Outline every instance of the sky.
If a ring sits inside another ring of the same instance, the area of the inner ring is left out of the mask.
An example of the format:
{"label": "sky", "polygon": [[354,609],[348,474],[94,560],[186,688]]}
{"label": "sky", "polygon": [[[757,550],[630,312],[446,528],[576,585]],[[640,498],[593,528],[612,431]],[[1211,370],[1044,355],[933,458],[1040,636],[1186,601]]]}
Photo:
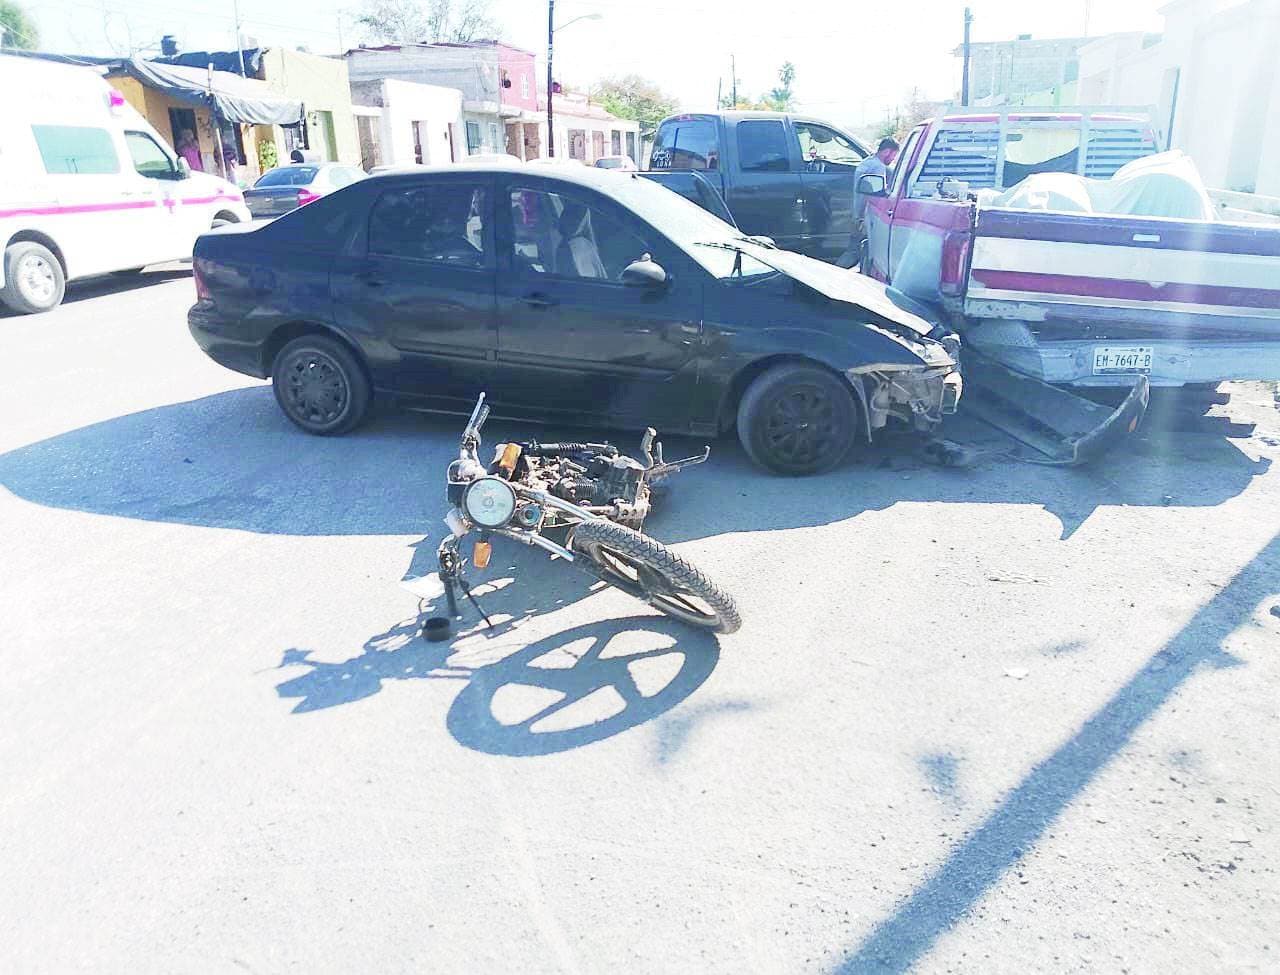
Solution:
{"label": "sky", "polygon": [[[951,53],[961,40],[964,3],[953,0],[887,0],[862,4],[843,0],[556,0],[556,76],[563,84],[582,88],[601,78],[635,72],[653,80],[687,110],[712,109],[719,84],[727,94],[734,58],[740,96],[756,97],[776,84],[779,66],[788,59],[797,67],[793,89],[801,109],[853,129],[873,125],[917,87],[926,98],[950,98],[959,87],[960,61]],[[158,43],[161,34],[173,33],[184,50],[234,49],[234,0],[24,0],[41,30],[42,48],[66,53],[111,54]],[[1083,35],[1096,35],[1116,31],[1160,31],[1163,22],[1157,11],[1170,0],[968,0],[974,15],[973,41],[1006,40],[1027,32],[1037,38]],[[316,53],[335,53],[362,40],[356,21],[362,0],[238,0],[243,34],[265,45],[304,46]],[[545,55],[547,0],[491,0],[501,39]],[[586,14],[600,14],[600,20],[569,21]]]}

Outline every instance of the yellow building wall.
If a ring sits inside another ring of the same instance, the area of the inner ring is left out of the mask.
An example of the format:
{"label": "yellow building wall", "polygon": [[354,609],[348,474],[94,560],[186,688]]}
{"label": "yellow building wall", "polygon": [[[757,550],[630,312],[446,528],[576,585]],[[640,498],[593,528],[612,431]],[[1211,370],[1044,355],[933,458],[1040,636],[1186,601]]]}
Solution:
{"label": "yellow building wall", "polygon": [[[281,48],[269,48],[263,52],[260,76],[274,90],[287,97],[301,100],[305,108],[312,149],[325,149],[324,120],[320,113],[331,113],[336,161],[359,166],[361,157],[356,119],[352,107],[348,70],[345,61]],[[281,149],[284,144],[280,138],[275,142]],[[280,163],[286,163],[288,158],[281,158]]]}

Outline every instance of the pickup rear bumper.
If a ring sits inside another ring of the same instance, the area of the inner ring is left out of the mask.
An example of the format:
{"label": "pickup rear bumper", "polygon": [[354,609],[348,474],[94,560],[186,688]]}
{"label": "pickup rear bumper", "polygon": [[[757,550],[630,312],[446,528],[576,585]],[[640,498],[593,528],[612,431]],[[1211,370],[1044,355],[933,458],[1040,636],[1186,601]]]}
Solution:
{"label": "pickup rear bumper", "polygon": [[[1136,375],[1146,375],[1152,387],[1177,387],[1189,384],[1212,384],[1232,380],[1280,380],[1280,334],[1275,341],[1227,339],[1104,338],[1044,340],[1019,322],[985,322],[965,330],[966,342],[986,355],[1022,373],[1050,383],[1083,387],[1130,387]],[[1150,371],[1104,372],[1096,368],[1095,353],[1102,348],[1151,350]]]}

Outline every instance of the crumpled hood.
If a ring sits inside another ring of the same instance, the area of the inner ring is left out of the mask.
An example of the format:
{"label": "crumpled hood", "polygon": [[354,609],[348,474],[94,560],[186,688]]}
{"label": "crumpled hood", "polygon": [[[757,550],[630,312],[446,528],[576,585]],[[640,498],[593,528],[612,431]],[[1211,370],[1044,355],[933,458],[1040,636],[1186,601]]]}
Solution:
{"label": "crumpled hood", "polygon": [[[856,305],[874,315],[905,327],[924,337],[933,331],[937,325],[921,315],[926,309],[899,292],[868,276],[792,252],[764,247],[746,242],[735,242],[742,250],[761,262],[831,299]],[[908,310],[910,305],[919,311]]]}

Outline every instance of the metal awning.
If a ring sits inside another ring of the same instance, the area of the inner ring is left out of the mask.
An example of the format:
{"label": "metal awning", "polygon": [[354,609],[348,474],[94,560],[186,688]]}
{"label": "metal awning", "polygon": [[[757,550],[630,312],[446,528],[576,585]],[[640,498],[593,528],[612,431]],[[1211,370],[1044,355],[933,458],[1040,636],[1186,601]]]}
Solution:
{"label": "metal awning", "polygon": [[304,107],[300,100],[282,97],[261,80],[244,78],[229,72],[153,62],[139,59],[124,59],[111,64],[107,76],[124,74],[179,101],[212,109],[219,116],[234,123],[270,125],[292,125],[303,121]]}

